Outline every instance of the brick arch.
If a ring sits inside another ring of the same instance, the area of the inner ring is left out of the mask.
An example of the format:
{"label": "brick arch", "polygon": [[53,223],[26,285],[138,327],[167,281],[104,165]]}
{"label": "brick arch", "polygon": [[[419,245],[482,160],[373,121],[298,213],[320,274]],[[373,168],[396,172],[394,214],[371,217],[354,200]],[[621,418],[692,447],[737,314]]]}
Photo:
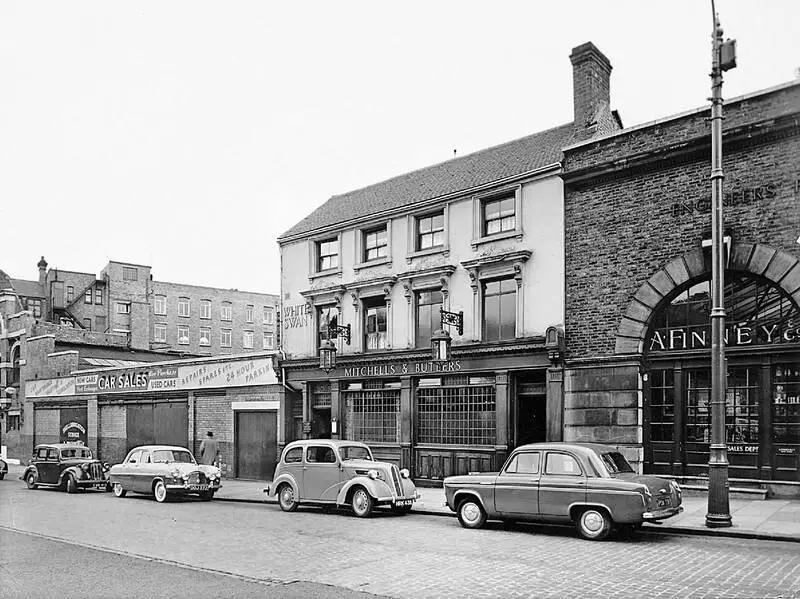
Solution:
{"label": "brick arch", "polygon": [[[674,259],[656,272],[639,288],[627,308],[617,330],[615,346],[615,355],[643,354],[645,336],[654,315],[670,294],[689,281],[710,275],[710,263],[706,260],[703,250],[699,248]],[[740,243],[733,244],[727,270],[742,271],[765,277],[783,290],[800,306],[800,258],[786,252],[761,244]]]}

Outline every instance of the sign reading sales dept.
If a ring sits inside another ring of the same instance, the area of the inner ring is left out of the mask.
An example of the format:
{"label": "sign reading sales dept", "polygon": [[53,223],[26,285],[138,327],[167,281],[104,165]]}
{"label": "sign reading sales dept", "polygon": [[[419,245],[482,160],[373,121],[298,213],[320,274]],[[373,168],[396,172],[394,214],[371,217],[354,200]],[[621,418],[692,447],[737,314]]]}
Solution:
{"label": "sign reading sales dept", "polygon": [[66,377],[29,381],[25,383],[25,394],[27,398],[138,392],[171,391],[210,388],[276,384],[278,380],[273,368],[271,357],[177,365],[145,365],[134,368],[119,369],[89,373]]}

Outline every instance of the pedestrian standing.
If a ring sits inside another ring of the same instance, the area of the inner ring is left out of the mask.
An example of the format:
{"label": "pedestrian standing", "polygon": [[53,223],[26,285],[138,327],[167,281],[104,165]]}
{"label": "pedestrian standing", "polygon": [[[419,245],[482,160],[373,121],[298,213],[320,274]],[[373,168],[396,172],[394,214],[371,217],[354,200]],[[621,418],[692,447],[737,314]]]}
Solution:
{"label": "pedestrian standing", "polygon": [[213,431],[208,431],[206,439],[201,442],[200,449],[200,460],[203,465],[217,465],[219,451],[218,442],[214,438]]}

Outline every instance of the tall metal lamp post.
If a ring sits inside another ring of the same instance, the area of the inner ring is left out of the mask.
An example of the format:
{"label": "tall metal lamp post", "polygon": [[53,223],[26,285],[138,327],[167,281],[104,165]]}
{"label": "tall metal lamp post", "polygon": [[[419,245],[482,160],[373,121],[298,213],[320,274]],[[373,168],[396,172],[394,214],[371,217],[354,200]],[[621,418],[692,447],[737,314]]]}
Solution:
{"label": "tall metal lamp post", "polygon": [[727,372],[725,356],[724,335],[726,314],[724,307],[724,279],[723,212],[722,123],[722,72],[736,67],[735,40],[722,41],[723,32],[712,0],[712,10],[714,25],[712,36],[712,55],[711,140],[712,166],[711,171],[712,193],[712,307],[710,316],[712,333],[711,363],[711,434],[709,469],[708,511],[705,520],[706,527],[730,527],[732,523],[729,505],[728,461],[725,429]]}
{"label": "tall metal lamp post", "polygon": [[463,310],[457,313],[446,311],[440,307],[440,326],[437,330],[433,332],[431,339],[432,351],[432,360],[435,362],[445,362],[450,359],[451,351],[451,338],[449,332],[443,329],[446,326],[453,326],[457,327],[458,334],[463,336]]}
{"label": "tall metal lamp post", "polygon": [[328,326],[327,329],[326,339],[321,342],[319,352],[319,365],[322,370],[328,373],[336,367],[336,347],[331,339],[341,335],[350,346],[351,336],[351,328],[349,324],[345,326]]}

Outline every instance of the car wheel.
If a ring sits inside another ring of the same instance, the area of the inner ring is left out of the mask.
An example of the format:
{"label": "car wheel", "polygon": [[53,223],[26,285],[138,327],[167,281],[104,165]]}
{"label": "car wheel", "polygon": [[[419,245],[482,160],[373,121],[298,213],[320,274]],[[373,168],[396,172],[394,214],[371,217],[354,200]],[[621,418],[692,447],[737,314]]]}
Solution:
{"label": "car wheel", "polygon": [[163,481],[159,480],[155,484],[153,489],[155,500],[159,503],[163,503],[167,501],[168,495],[166,487]]}
{"label": "car wheel", "polygon": [[76,493],[78,490],[78,486],[76,481],[73,475],[68,474],[65,480],[64,487],[65,485],[65,491],[70,494]]}
{"label": "car wheel", "polygon": [[37,487],[36,477],[34,473],[29,473],[26,478],[26,484],[28,489],[36,489]]}
{"label": "car wheel", "polygon": [[278,489],[277,493],[280,507],[284,512],[292,512],[296,510],[298,506],[298,503],[295,498],[292,486],[288,484],[282,484]]}
{"label": "car wheel", "polygon": [[480,504],[476,501],[472,499],[465,499],[459,506],[457,514],[460,523],[464,528],[477,529],[482,527],[486,520],[486,513]]}
{"label": "car wheel", "polygon": [[359,487],[355,489],[351,498],[351,506],[353,513],[356,517],[363,518],[369,517],[373,511],[374,503],[373,499],[363,487]]}
{"label": "car wheel", "polygon": [[122,486],[121,483],[114,483],[112,486],[113,492],[115,496],[121,498],[126,496],[127,492]]}
{"label": "car wheel", "polygon": [[0,480],[3,480],[5,476],[5,472],[1,472],[3,473],[0,473]]}
{"label": "car wheel", "polygon": [[589,508],[580,513],[577,523],[577,527],[580,534],[583,538],[590,540],[601,540],[608,536],[612,527],[612,521],[606,512],[601,509]]}
{"label": "car wheel", "polygon": [[210,491],[203,491],[199,493],[199,497],[200,497],[202,501],[208,501],[212,500],[214,496],[214,491],[212,490],[208,490]]}

